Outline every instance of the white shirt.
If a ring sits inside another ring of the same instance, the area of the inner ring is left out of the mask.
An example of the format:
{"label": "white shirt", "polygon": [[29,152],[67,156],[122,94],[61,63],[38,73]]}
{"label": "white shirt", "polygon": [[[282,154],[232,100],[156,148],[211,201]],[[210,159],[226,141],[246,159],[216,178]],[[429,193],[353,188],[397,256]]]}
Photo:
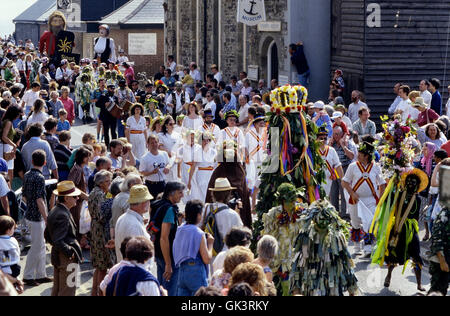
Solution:
{"label": "white shirt", "polygon": [[424,99],[424,103],[428,105],[431,105],[432,98],[432,94],[427,90],[423,91],[425,92],[421,92],[420,96]]}
{"label": "white shirt", "polygon": [[241,106],[238,113],[239,113],[239,122],[243,122],[248,119],[248,111],[250,107],[250,106],[248,103],[243,106]]}
{"label": "white shirt", "polygon": [[115,245],[117,260],[119,262],[123,259],[121,254],[120,249],[121,244],[126,237],[144,237],[150,241],[150,237],[146,230],[144,223],[143,217],[141,215],[130,209],[118,219],[115,229]]}
{"label": "white shirt", "polygon": [[28,118],[27,123],[27,127],[35,123],[39,123],[42,125],[47,121],[48,117],[49,117],[47,113],[43,112],[38,112],[40,113],[34,113]]}
{"label": "white shirt", "polygon": [[446,115],[449,116],[450,112],[450,97],[446,105],[447,112]]}
{"label": "white shirt", "polygon": [[402,112],[401,117],[402,117],[402,121],[405,122],[412,113],[412,109],[411,102],[408,98],[407,100],[403,100],[398,104],[397,111],[401,111]]}
{"label": "white shirt", "polygon": [[[106,49],[107,39],[106,37],[99,37],[97,42],[95,46],[94,45],[94,50],[97,54],[101,54],[105,52]],[[111,61],[115,63],[116,62],[115,43],[113,39],[112,38],[108,38],[110,39],[110,43],[111,55],[109,59]]]}
{"label": "white shirt", "polygon": [[158,151],[158,155],[154,155],[150,152],[149,152],[141,158],[139,169],[140,172],[152,172],[156,169],[159,169],[158,173],[143,178],[147,181],[155,182],[159,182],[166,181],[166,176],[163,171],[169,164],[169,158],[167,153],[163,151]]}
{"label": "white shirt", "polygon": [[[342,164],[336,151],[333,147],[329,146],[328,147],[329,149],[327,155],[322,155],[322,151],[320,149],[320,153],[322,157],[322,158],[328,162],[331,168],[335,169],[341,166],[342,166]],[[327,183],[331,176],[332,176],[327,167],[325,170],[326,177]],[[324,154],[326,153],[326,149],[323,153]]]}
{"label": "white shirt", "polygon": [[221,131],[219,127],[213,123],[209,126],[206,123],[202,125],[201,131],[204,132],[209,132],[213,135],[215,139],[214,140],[215,143],[220,143],[219,137],[220,139],[221,135]]}
{"label": "white shirt", "polygon": [[206,110],[210,110],[212,111],[213,119],[215,119],[216,105],[217,104],[213,101],[211,101],[207,103],[204,109],[206,112]]}
{"label": "white shirt", "polygon": [[[346,173],[344,177],[343,181],[348,182],[353,189],[356,184],[364,175],[358,167],[357,163],[355,162],[350,164]],[[382,176],[382,172],[380,167],[377,163],[373,162],[373,166],[370,172],[367,176],[373,184],[376,191],[377,195],[379,194],[378,186],[384,185],[386,183]],[[361,198],[374,198],[372,191],[367,183],[368,182],[364,182],[356,192]],[[369,166],[365,166],[366,169]]]}
{"label": "white shirt", "polygon": [[214,75],[214,80],[215,78],[218,82],[219,84],[222,80],[222,76],[221,72],[218,72],[218,73]]}
{"label": "white shirt", "polygon": [[361,107],[367,107],[367,104],[363,102],[359,101],[356,105],[355,103],[350,104],[348,111],[349,117],[352,123],[355,123],[359,118],[359,111]]}
{"label": "white shirt", "polygon": [[348,117],[344,115],[342,118],[343,121],[346,125],[349,130],[352,130],[352,127],[353,125],[349,117]]}
{"label": "white shirt", "polygon": [[175,74],[176,70],[177,63],[174,61],[170,64],[169,68],[171,69],[172,74]]}
{"label": "white shirt", "polygon": [[9,186],[8,186],[6,181],[3,175],[0,175],[0,197],[2,197],[6,196],[9,192],[10,191]]}
{"label": "white shirt", "polygon": [[128,62],[129,60],[127,56],[119,56],[117,59],[120,65],[121,64],[125,62]]}
{"label": "white shirt", "polygon": [[[182,91],[179,95],[177,92],[174,92],[176,99],[176,109],[177,113],[181,111],[185,103],[190,103],[190,97],[188,92],[184,92],[185,94],[185,100],[183,105],[182,102]],[[167,96],[166,100],[166,104],[173,104],[173,98],[171,93]]]}
{"label": "white shirt", "polygon": [[193,70],[195,71],[190,71],[190,75],[194,80],[196,82],[201,81],[201,75],[198,69]]}
{"label": "white shirt", "polygon": [[68,68],[64,69],[61,67],[59,67],[56,72],[55,79],[58,80],[68,79],[70,76],[70,72],[69,74]]}
{"label": "white shirt", "polygon": [[33,106],[35,101],[39,98],[39,92],[35,92],[31,90],[28,90],[24,95],[21,100],[25,103],[25,107],[31,107]]}
{"label": "white shirt", "polygon": [[0,236],[0,268],[4,273],[11,274],[12,272],[9,266],[15,265],[20,263],[20,248],[18,243],[16,239],[12,237],[4,235],[5,236]]}
{"label": "white shirt", "polygon": [[[219,232],[220,236],[223,240],[230,230],[234,227],[243,227],[242,221],[238,213],[228,207],[226,209],[216,214],[217,225]],[[218,204],[214,204],[213,208],[221,208],[227,205],[220,203],[216,203]],[[211,211],[211,206],[209,205],[207,206],[206,217],[207,217]]]}
{"label": "white shirt", "polygon": [[182,125],[183,129],[198,130],[202,127],[203,123],[203,119],[199,116],[195,119],[192,119],[188,117],[185,117],[185,118]]}
{"label": "white shirt", "polygon": [[18,70],[19,71],[25,71],[25,61],[21,59],[18,59],[16,63],[16,67]]}

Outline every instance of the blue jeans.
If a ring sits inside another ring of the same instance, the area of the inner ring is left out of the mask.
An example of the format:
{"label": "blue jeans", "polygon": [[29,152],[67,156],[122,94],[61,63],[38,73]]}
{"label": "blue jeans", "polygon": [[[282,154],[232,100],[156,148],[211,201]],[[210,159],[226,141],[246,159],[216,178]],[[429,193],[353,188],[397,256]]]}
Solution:
{"label": "blue jeans", "polygon": [[182,263],[180,266],[178,274],[178,287],[177,296],[184,297],[193,297],[198,290],[202,287],[208,287],[207,276],[207,272],[205,264],[203,263],[201,259],[198,258],[194,260],[188,260]]}
{"label": "blue jeans", "polygon": [[168,281],[164,280],[163,275],[165,271],[165,263],[164,259],[156,257],[157,271],[157,278],[160,283],[163,287],[165,289],[168,291],[168,296],[176,296],[177,294],[178,273],[179,269],[175,267],[174,263],[172,266],[173,273],[170,281]]}
{"label": "blue jeans", "polygon": [[299,84],[305,87],[306,88],[308,88],[309,84],[310,72],[308,69],[308,71],[302,74],[298,74],[298,78]]}
{"label": "blue jeans", "polygon": [[117,133],[119,138],[121,138],[125,137],[125,127],[122,123],[122,119],[118,119],[117,122]]}

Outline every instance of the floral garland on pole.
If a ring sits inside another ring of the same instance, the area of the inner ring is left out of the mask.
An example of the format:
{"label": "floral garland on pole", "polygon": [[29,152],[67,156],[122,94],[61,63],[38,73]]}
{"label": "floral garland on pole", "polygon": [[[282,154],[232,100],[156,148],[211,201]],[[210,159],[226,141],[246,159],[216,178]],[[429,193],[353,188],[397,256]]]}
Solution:
{"label": "floral garland on pole", "polygon": [[[308,119],[305,112],[308,95],[306,87],[286,85],[272,91],[270,95],[271,111],[267,114],[268,136],[268,158],[263,164],[261,171],[261,185],[256,210],[259,217],[254,226],[255,243],[262,232],[276,231],[282,227],[283,218],[278,218],[275,214],[280,214],[268,211],[280,208],[279,200],[274,199],[277,189],[283,184],[288,183],[299,189],[299,197],[297,203],[308,205],[326,196],[320,185],[325,181],[324,162],[318,152],[319,144],[317,140],[318,128],[315,123]],[[281,244],[293,245],[298,232],[288,230],[282,236]],[[286,251],[277,258],[276,262],[283,262],[290,259],[285,253],[292,253],[293,248]],[[288,275],[290,268],[285,265],[281,272]],[[280,285],[283,279],[276,276],[275,284]],[[280,266],[274,266],[276,272]],[[266,216],[270,214],[275,216]]]}
{"label": "floral garland on pole", "polygon": [[398,203],[402,189],[401,182],[401,175],[412,170],[412,163],[414,156],[413,142],[413,137],[417,132],[409,118],[404,124],[399,117],[394,117],[394,121],[388,122],[388,117],[382,117],[384,133],[383,135],[384,143],[382,147],[383,156],[380,161],[383,167],[383,177],[390,180],[386,189],[378,204],[371,227],[370,232],[377,238],[377,243],[372,253],[372,263],[382,266],[384,262],[384,258],[388,255],[389,236],[395,220],[394,216],[397,210]]}

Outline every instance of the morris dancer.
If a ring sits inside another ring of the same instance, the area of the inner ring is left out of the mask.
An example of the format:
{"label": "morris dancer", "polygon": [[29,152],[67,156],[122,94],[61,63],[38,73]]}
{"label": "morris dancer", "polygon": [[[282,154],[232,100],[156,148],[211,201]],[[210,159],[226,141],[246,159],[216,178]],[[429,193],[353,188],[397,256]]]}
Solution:
{"label": "morris dancer", "polygon": [[188,188],[191,188],[191,199],[196,199],[205,202],[208,189],[208,185],[212,176],[213,172],[217,166],[216,160],[217,152],[215,148],[212,134],[208,132],[204,132],[202,135],[202,158],[200,162],[196,162],[194,167],[193,176],[191,183],[188,183]]}
{"label": "morris dancer", "polygon": [[237,125],[239,121],[239,114],[234,110],[225,113],[225,120],[228,126],[222,132],[222,137],[221,141],[225,142],[227,141],[231,141],[235,142],[238,146],[238,159],[241,163],[243,161],[244,145],[245,140],[244,135],[241,129]]}
{"label": "morris dancer", "polygon": [[318,135],[318,140],[320,143],[319,153],[324,160],[326,164],[326,168],[325,172],[326,176],[326,182],[323,186],[327,197],[330,197],[331,189],[332,184],[334,180],[341,179],[344,177],[344,172],[338,155],[335,149],[327,145],[328,133],[327,128],[320,128]]}
{"label": "morris dancer", "polygon": [[195,167],[196,163],[202,160],[202,149],[200,145],[196,144],[195,140],[196,138],[196,134],[194,130],[186,130],[184,137],[184,145],[179,148],[177,152],[178,174],[178,178],[180,178],[182,183],[187,184],[186,191],[183,198],[183,203],[186,203],[191,200],[192,179],[194,175]]}
{"label": "morris dancer", "polygon": [[[350,195],[348,211],[350,213],[352,229],[352,240],[355,244],[355,253],[360,255],[361,251],[360,241],[364,239],[365,244],[364,249],[364,256],[367,257],[371,255],[373,239],[373,235],[368,233],[379,199],[386,187],[386,183],[382,176],[381,169],[373,160],[375,147],[367,142],[363,142],[360,146],[358,156],[358,161],[351,164],[348,169],[342,182],[342,186]],[[362,214],[362,209],[360,203],[364,205],[371,214]],[[379,188],[380,195],[377,194],[377,188]]]}
{"label": "morris dancer", "polygon": [[252,210],[255,210],[257,197],[259,190],[260,182],[259,172],[265,157],[265,152],[264,143],[267,136],[266,132],[267,133],[265,121],[265,116],[256,116],[246,134],[247,157],[246,161],[247,165],[247,176],[248,186],[252,194]]}
{"label": "morris dancer", "polygon": [[427,188],[429,182],[428,177],[425,173],[418,169],[415,169],[410,172],[403,174],[401,183],[402,191],[401,196],[395,217],[395,224],[390,232],[388,249],[389,255],[384,259],[389,267],[388,274],[385,281],[385,287],[389,287],[391,282],[392,273],[397,264],[406,266],[409,260],[413,260],[415,273],[417,282],[417,287],[419,291],[425,291],[422,285],[421,278],[421,273],[423,265],[423,261],[420,255],[420,246],[419,231],[420,199],[417,195]]}
{"label": "morris dancer", "polygon": [[214,138],[214,143],[216,144],[220,144],[221,142],[220,138],[221,136],[221,132],[220,127],[213,123],[214,117],[212,110],[205,110],[203,115],[204,121],[204,123],[201,129],[201,130],[204,134],[206,132],[211,134]]}

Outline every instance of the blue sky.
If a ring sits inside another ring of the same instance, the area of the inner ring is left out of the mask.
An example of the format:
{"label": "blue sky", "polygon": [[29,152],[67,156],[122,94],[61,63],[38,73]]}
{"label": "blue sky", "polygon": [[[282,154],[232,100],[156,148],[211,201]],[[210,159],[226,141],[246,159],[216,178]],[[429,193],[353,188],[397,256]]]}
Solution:
{"label": "blue sky", "polygon": [[[15,27],[12,20],[20,14],[31,5],[37,1],[35,0],[14,0],[12,1],[8,1],[7,8],[2,11],[0,18],[0,36],[4,37],[6,35],[13,34]],[[6,1],[4,0],[1,2]]]}

